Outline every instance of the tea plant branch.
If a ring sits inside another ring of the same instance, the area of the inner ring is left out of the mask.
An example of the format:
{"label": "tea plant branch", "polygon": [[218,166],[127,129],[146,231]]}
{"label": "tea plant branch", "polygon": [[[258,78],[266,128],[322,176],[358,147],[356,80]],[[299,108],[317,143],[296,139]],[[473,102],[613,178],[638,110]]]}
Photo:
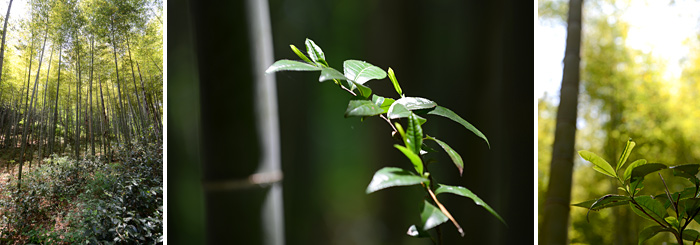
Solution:
{"label": "tea plant branch", "polygon": [[670,201],[672,202],[672,205],[671,205],[676,213],[677,219],[680,219],[680,214],[678,211],[678,201],[673,201],[674,199],[672,198],[667,185],[661,173],[657,173],[662,181],[662,182],[664,185],[665,189],[665,193],[666,193],[669,200]]}
{"label": "tea plant branch", "polygon": [[[462,237],[464,237],[464,231],[447,209],[436,197],[442,193],[450,193],[472,199],[476,205],[480,205],[506,225],[504,220],[488,205],[468,189],[460,186],[439,185],[435,189],[437,183],[427,170],[422,156],[434,151],[423,142],[431,139],[443,148],[457,168],[461,177],[465,165],[460,155],[444,142],[424,133],[422,127],[428,115],[444,117],[460,124],[486,142],[490,149],[490,145],[485,135],[457,114],[429,99],[418,97],[406,97],[399,84],[393,69],[384,70],[364,61],[356,60],[347,60],[343,62],[343,73],[330,67],[321,48],[310,39],[306,39],[305,43],[307,56],[294,46],[290,45],[291,50],[303,61],[285,60],[278,60],[267,69],[266,74],[281,71],[320,71],[319,82],[331,80],[343,90],[353,95],[345,112],[345,117],[359,117],[364,118],[378,116],[388,123],[392,128],[392,136],[401,143],[393,146],[406,156],[413,168],[408,170],[394,167],[385,167],[375,172],[366,190],[367,194],[383,189],[396,186],[422,185],[430,197],[424,200],[423,210],[420,214],[421,222],[409,227],[407,234],[416,237],[430,237],[434,244],[436,242],[429,230],[436,228],[437,244],[442,244],[440,225],[448,220],[453,223]],[[372,80],[382,80],[388,77],[399,97],[395,99],[372,94],[372,89],[365,84]],[[401,118],[407,119],[406,129],[396,120]],[[346,81],[347,87],[341,80]],[[437,206],[436,208],[429,200]]]}

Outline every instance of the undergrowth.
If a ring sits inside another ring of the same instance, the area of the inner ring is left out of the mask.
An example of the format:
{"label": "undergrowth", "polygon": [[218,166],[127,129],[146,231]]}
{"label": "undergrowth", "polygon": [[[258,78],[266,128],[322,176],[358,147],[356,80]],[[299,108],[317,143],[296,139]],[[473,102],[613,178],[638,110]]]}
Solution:
{"label": "undergrowth", "polygon": [[76,243],[107,244],[162,243],[163,237],[163,205],[162,146],[158,144],[139,142],[127,147],[119,147],[116,156],[119,161],[111,163],[101,160],[76,160],[63,156],[53,156],[53,160],[45,159],[44,163],[31,169],[23,176],[20,194],[17,194],[17,179],[13,178],[0,192],[0,244],[72,244]]}

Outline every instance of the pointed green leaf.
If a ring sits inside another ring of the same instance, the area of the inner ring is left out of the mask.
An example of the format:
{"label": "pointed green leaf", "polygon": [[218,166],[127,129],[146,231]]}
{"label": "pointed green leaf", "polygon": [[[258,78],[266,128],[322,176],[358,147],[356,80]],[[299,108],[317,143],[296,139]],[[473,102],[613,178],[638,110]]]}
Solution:
{"label": "pointed green leaf", "polygon": [[313,61],[320,65],[321,64],[328,66],[328,65],[325,60],[325,56],[321,48],[317,45],[310,39],[307,38],[305,42],[306,47],[308,55],[310,56]]}
{"label": "pointed green leaf", "polygon": [[402,90],[391,67],[390,69],[389,67],[388,71],[388,75],[397,93],[401,96],[403,95]]}
{"label": "pointed green leaf", "polygon": [[427,135],[427,139],[432,140],[438,143],[445,151],[450,157],[459,170],[460,176],[462,176],[463,170],[463,161],[460,155],[455,151],[447,144],[435,138],[428,136]]}
{"label": "pointed green leaf", "polygon": [[666,169],[667,167],[666,165],[659,163],[649,163],[642,165],[638,166],[633,169],[631,174],[630,183],[636,182],[637,181],[643,180],[644,176],[662,169]]}
{"label": "pointed green leaf", "polygon": [[698,241],[698,240],[700,237],[700,232],[696,231],[698,230],[689,229],[685,229],[682,236],[683,240],[690,241]]}
{"label": "pointed green leaf", "polygon": [[363,61],[355,60],[346,60],[344,63],[344,73],[345,77],[359,84],[363,84],[370,80],[375,79],[383,79],[387,76],[386,72],[379,68],[369,63]]}
{"label": "pointed green leaf", "polygon": [[394,123],[394,124],[401,137],[401,139],[400,140],[405,143],[405,137],[406,139],[405,130],[404,132],[402,125],[397,122]]}
{"label": "pointed green leaf", "polygon": [[414,166],[414,167],[416,171],[419,175],[423,176],[423,164],[418,154],[415,153],[411,150],[403,146],[396,144],[393,146],[398,149],[403,153],[404,153]]}
{"label": "pointed green leaf", "polygon": [[388,113],[388,111],[391,106],[395,101],[395,100],[391,98],[386,98],[375,94],[373,95],[372,96],[372,102],[381,107],[384,113]]}
{"label": "pointed green leaf", "polygon": [[380,115],[384,111],[380,107],[370,101],[366,100],[351,100],[348,105],[345,115],[346,118],[352,116],[363,116],[361,117],[369,116]]}
{"label": "pointed green leaf", "polygon": [[633,211],[638,215],[642,217],[653,221],[655,220],[658,222],[665,222],[664,219],[667,213],[662,203],[655,199],[651,196],[638,196],[633,199],[643,208],[644,212],[641,211],[635,204],[630,202],[630,205]]}
{"label": "pointed green leaf", "polygon": [[436,103],[430,100],[424,98],[416,97],[402,97],[395,102],[403,105],[409,110],[429,109],[430,108],[436,107],[437,105]]}
{"label": "pointed green leaf", "polygon": [[450,193],[458,195],[472,199],[475,203],[475,204],[483,207],[502,222],[505,224],[507,223],[487,204],[481,199],[473,193],[468,189],[460,186],[454,186],[444,185],[440,184],[438,188],[435,192],[436,196],[442,193]]}
{"label": "pointed green leaf", "polygon": [[405,186],[414,185],[422,183],[427,183],[428,179],[414,174],[410,172],[400,168],[392,167],[385,167],[375,172],[375,173],[369,185],[366,190],[367,194],[383,189],[396,186]]}
{"label": "pointed green leaf", "polygon": [[368,87],[363,85],[355,82],[353,81],[347,81],[350,83],[354,85],[355,85],[359,92],[360,96],[364,97],[365,98],[369,98],[370,94],[371,96],[372,90]]}
{"label": "pointed green leaf", "polygon": [[407,233],[409,236],[416,237],[430,237],[430,234],[423,229],[422,227],[418,227],[415,225],[411,225],[408,230]]}
{"label": "pointed green leaf", "polygon": [[315,63],[312,61],[305,55],[294,45],[290,45],[290,47],[295,54],[303,60],[311,64]]}
{"label": "pointed green leaf", "polygon": [[479,137],[486,141],[487,144],[490,149],[490,145],[486,136],[477,129],[471,124],[452,111],[444,107],[438,106],[437,106],[432,110],[427,113],[429,114],[436,115],[448,118],[454,121],[459,123]]}
{"label": "pointed green leaf", "polygon": [[266,70],[266,73],[271,73],[279,71],[316,71],[321,70],[321,68],[305,63],[299,61],[289,60],[284,59],[276,62],[272,65]]}
{"label": "pointed green leaf", "polygon": [[675,176],[682,177],[687,179],[696,186],[700,186],[700,181],[696,176],[700,170],[700,164],[686,164],[682,165],[674,166],[668,168],[673,170],[673,175]]}
{"label": "pointed green leaf", "polygon": [[448,217],[444,214],[439,209],[428,202],[424,200],[424,207],[421,213],[421,220],[423,224],[423,230],[427,231],[428,230],[433,228],[447,221]]}
{"label": "pointed green leaf", "polygon": [[685,211],[686,217],[690,217],[696,214],[696,213],[700,207],[700,198],[687,198],[689,199],[681,200],[679,202],[679,206],[682,206],[684,211]]}
{"label": "pointed green leaf", "polygon": [[580,152],[579,150],[579,155],[584,159],[594,164],[593,168],[597,171],[602,173],[611,177],[615,177],[617,176],[614,169],[612,167],[609,163],[594,153],[585,150],[581,150]]}
{"label": "pointed green leaf", "polygon": [[630,139],[630,140],[627,141],[625,148],[622,153],[620,157],[616,166],[616,172],[622,167],[627,160],[633,148],[635,147],[636,143]]}
{"label": "pointed green leaf", "polygon": [[410,116],[411,115],[411,111],[409,110],[403,105],[399,103],[394,102],[390,107],[387,113],[387,115],[390,119],[405,118]]}
{"label": "pointed green leaf", "polygon": [[420,150],[423,142],[423,132],[419,120],[415,114],[411,114],[408,120],[408,127],[406,133],[406,147],[413,151],[416,155],[420,154]]}
{"label": "pointed green leaf", "polygon": [[346,79],[343,74],[336,70],[332,68],[328,67],[324,67],[322,68],[321,69],[321,74],[319,78],[319,82],[336,79],[339,80],[346,80]]}
{"label": "pointed green leaf", "polygon": [[647,164],[647,161],[644,159],[640,159],[635,161],[629,165],[628,166],[623,174],[623,181],[630,179],[632,172],[633,169],[639,166]]}
{"label": "pointed green leaf", "polygon": [[618,195],[609,194],[602,197],[602,198],[590,200],[575,204],[572,204],[572,206],[575,206],[589,209],[594,211],[598,211],[605,208],[613,207],[622,205],[626,205],[630,201],[630,197]]}
{"label": "pointed green leaf", "polygon": [[644,241],[645,241],[651,238],[657,234],[661,232],[668,232],[672,231],[670,230],[658,225],[653,225],[655,226],[650,226],[645,228],[641,231],[639,232],[638,241],[638,245],[642,245]]}

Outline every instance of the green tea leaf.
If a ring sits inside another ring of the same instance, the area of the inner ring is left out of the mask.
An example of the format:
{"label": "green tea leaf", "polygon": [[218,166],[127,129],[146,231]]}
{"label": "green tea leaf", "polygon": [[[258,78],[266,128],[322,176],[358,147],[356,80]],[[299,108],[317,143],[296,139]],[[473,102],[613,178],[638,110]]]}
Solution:
{"label": "green tea leaf", "polygon": [[623,181],[630,179],[632,172],[633,169],[639,166],[647,164],[647,161],[644,159],[639,159],[630,164],[625,170],[625,171],[623,174]]}
{"label": "green tea leaf", "polygon": [[426,183],[429,181],[428,179],[414,174],[410,172],[400,168],[392,167],[385,167],[377,171],[376,171],[369,185],[366,190],[367,194],[383,189],[396,186],[407,186],[414,185],[422,183]]}
{"label": "green tea leaf", "polygon": [[408,157],[412,164],[413,164],[416,171],[419,175],[423,176],[423,164],[418,154],[415,153],[411,150],[403,146],[396,144],[393,146],[398,149]]}
{"label": "green tea leaf", "polygon": [[635,147],[636,143],[630,139],[631,140],[628,140],[622,154],[621,155],[616,166],[616,172],[622,167],[627,160],[633,148]]}
{"label": "green tea leaf", "polygon": [[387,115],[390,119],[405,118],[410,116],[411,115],[411,111],[409,110],[403,105],[399,103],[394,102],[390,107],[387,113]]}
{"label": "green tea leaf", "polygon": [[346,60],[344,63],[344,73],[345,77],[359,84],[363,84],[370,80],[375,79],[383,79],[387,76],[386,72],[379,68],[369,63],[363,61],[355,60]]}
{"label": "green tea leaf", "polygon": [[502,222],[505,224],[507,223],[487,204],[481,199],[473,193],[468,189],[460,186],[454,186],[444,185],[440,184],[438,188],[435,192],[436,196],[442,193],[450,193],[458,195],[472,199],[475,203],[475,204],[483,207]]}
{"label": "green tea leaf", "polygon": [[336,79],[339,80],[346,80],[346,79],[343,74],[336,70],[332,68],[328,67],[324,67],[322,68],[321,69],[321,74],[319,78],[319,82]]}
{"label": "green tea leaf", "polygon": [[671,232],[671,230],[658,225],[653,225],[655,226],[650,226],[645,228],[641,231],[639,232],[638,241],[638,245],[642,245],[644,241],[645,241],[651,238],[657,234],[661,232]]}
{"label": "green tea leaf", "polygon": [[391,67],[388,70],[388,75],[397,93],[401,96],[403,96],[402,90],[398,82],[398,81],[395,76],[394,72]]}
{"label": "green tea leaf", "polygon": [[305,63],[299,61],[289,60],[284,59],[282,60],[277,61],[266,70],[266,73],[271,73],[279,71],[316,71],[321,70],[321,68]]}
{"label": "green tea leaf", "polygon": [[384,111],[380,107],[370,101],[366,100],[351,100],[349,103],[345,113],[345,118],[352,116],[363,116],[361,117],[369,116],[380,115]]}
{"label": "green tea leaf", "polygon": [[477,129],[471,124],[452,111],[444,107],[438,106],[437,106],[432,110],[427,113],[429,114],[436,115],[448,118],[454,121],[459,123],[479,137],[486,141],[487,144],[490,149],[490,145],[486,136]]}
{"label": "green tea leaf", "polygon": [[355,85],[359,92],[361,97],[367,98],[371,95],[372,91],[369,87],[363,85],[355,82],[353,81],[347,81],[350,83],[354,85]]}
{"label": "green tea leaf", "polygon": [[684,164],[686,165],[681,165],[669,167],[669,169],[673,169],[673,175],[675,176],[682,177],[687,179],[696,186],[700,186],[700,181],[696,176],[700,170],[700,164]]}
{"label": "green tea leaf", "polygon": [[419,120],[415,114],[411,114],[408,120],[408,127],[406,133],[406,147],[413,151],[416,155],[420,154],[420,150],[423,142],[423,132]]}
{"label": "green tea leaf", "polygon": [[306,47],[308,55],[309,55],[314,62],[320,65],[321,64],[328,66],[328,65],[325,60],[325,56],[324,53],[321,48],[317,45],[310,39],[307,38],[305,42]]}
{"label": "green tea leaf", "polygon": [[386,98],[375,94],[373,95],[372,96],[372,102],[381,107],[384,113],[388,113],[388,111],[391,106],[395,101],[395,100],[391,98]]}
{"label": "green tea leaf", "polygon": [[423,230],[427,231],[428,230],[433,228],[447,221],[448,217],[444,214],[439,209],[428,202],[424,200],[424,205],[423,210],[421,213],[421,220],[423,224]]}
{"label": "green tea leaf", "polygon": [[642,165],[638,166],[633,169],[631,174],[630,183],[636,182],[642,180],[647,175],[654,172],[658,171],[662,169],[666,169],[667,167],[666,165],[659,163],[649,163]]}
{"label": "green tea leaf", "polygon": [[698,240],[700,237],[700,232],[696,231],[698,230],[689,229],[685,229],[682,236],[683,240],[690,241],[698,241]]}
{"label": "green tea leaf", "polygon": [[638,215],[644,218],[648,219],[652,221],[665,222],[664,219],[667,213],[662,203],[655,199],[651,196],[638,196],[633,199],[643,208],[644,212],[641,211],[635,204],[630,202],[630,205],[633,211]]}
{"label": "green tea leaf", "polygon": [[450,157],[459,170],[460,176],[462,176],[463,170],[463,162],[462,157],[447,144],[444,142],[435,138],[428,136],[426,138],[434,141],[440,145]]}
{"label": "green tea leaf", "polygon": [[594,211],[598,211],[605,208],[613,207],[622,205],[626,205],[630,200],[629,196],[625,196],[609,194],[602,197],[602,198],[590,200],[575,204],[572,204],[572,206],[575,206],[589,209]]}
{"label": "green tea leaf", "polygon": [[609,163],[594,153],[584,150],[582,150],[578,152],[581,157],[586,160],[594,164],[593,168],[595,170],[611,177],[617,177],[615,171]]}
{"label": "green tea leaf", "polygon": [[682,206],[684,211],[687,217],[691,217],[696,214],[696,213],[700,207],[700,198],[687,198],[689,199],[681,200],[679,202],[679,206]]}
{"label": "green tea leaf", "polygon": [[290,45],[290,47],[295,54],[303,60],[311,64],[315,63],[312,61],[305,55],[294,45]]}
{"label": "green tea leaf", "polygon": [[436,103],[430,100],[424,98],[416,97],[402,97],[395,102],[403,105],[409,110],[429,109],[430,108],[436,107],[437,105]]}

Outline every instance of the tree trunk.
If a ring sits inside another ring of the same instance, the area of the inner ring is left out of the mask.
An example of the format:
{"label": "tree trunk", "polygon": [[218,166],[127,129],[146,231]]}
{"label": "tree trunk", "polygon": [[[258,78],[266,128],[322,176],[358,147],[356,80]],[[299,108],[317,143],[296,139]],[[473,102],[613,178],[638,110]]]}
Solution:
{"label": "tree trunk", "polygon": [[58,56],[59,54],[58,72],[55,103],[54,108],[53,126],[51,132],[51,137],[49,149],[49,153],[52,154],[54,153],[55,135],[58,119],[58,108],[60,81],[62,53],[62,44],[59,44],[59,49]]}
{"label": "tree trunk", "polygon": [[0,78],[2,78],[2,69],[4,61],[4,49],[6,37],[7,29],[7,23],[9,22],[9,18],[11,7],[13,0],[10,0],[7,11],[3,29],[2,41],[0,45]]}
{"label": "tree trunk", "polygon": [[77,47],[77,41],[76,46],[77,65],[76,69],[77,69],[76,95],[76,100],[75,131],[75,145],[74,149],[75,153],[75,160],[79,159],[80,143],[80,117],[81,111],[80,107],[81,103],[80,104],[81,92],[81,82],[80,57],[80,53]]}
{"label": "tree trunk", "polygon": [[543,225],[541,237],[543,244],[567,244],[567,236],[571,194],[572,173],[576,130],[577,104],[579,90],[580,56],[582,4],[582,0],[570,0],[569,14],[565,57],[560,99],[560,103],[557,113],[557,121],[552,153],[552,160],[550,170],[550,179],[545,200]]}
{"label": "tree trunk", "polygon": [[[131,70],[132,72],[132,78],[136,99],[137,97],[137,103],[139,111],[139,115],[138,116],[140,120],[142,130],[144,130],[147,126],[144,120],[144,112],[141,101],[138,91],[138,86],[136,85],[135,72],[133,68],[133,61],[131,57],[130,47],[129,42],[129,36],[127,33],[126,38],[127,50],[128,52]],[[143,131],[140,132],[143,134]]]}
{"label": "tree trunk", "polygon": [[50,57],[47,72],[45,85],[44,89],[43,104],[43,108],[41,114],[42,118],[41,120],[43,124],[40,129],[39,146],[39,160],[41,161],[43,158],[43,153],[44,155],[43,149],[47,147],[42,147],[42,139],[44,138],[44,134],[46,130],[44,130],[44,125],[46,124],[45,120],[46,104],[46,96],[48,88],[49,79],[51,63],[53,53],[53,49],[54,47],[52,45],[52,49],[50,53]]}
{"label": "tree trunk", "polygon": [[95,154],[95,147],[93,133],[93,127],[92,129],[93,124],[92,117],[93,117],[92,94],[92,82],[93,78],[94,62],[94,39],[91,38],[91,64],[89,84],[89,107],[90,111],[89,116],[89,133],[91,148],[91,153],[94,158]]}
{"label": "tree trunk", "polygon": [[[121,93],[121,88],[119,80],[119,71],[117,58],[116,53],[116,42],[114,36],[116,31],[114,27],[114,19],[112,19],[112,33],[111,33],[113,49],[114,60],[115,66],[117,86],[119,102],[119,107],[120,115],[125,114],[124,109],[124,104],[122,100]],[[129,144],[130,140],[129,130],[124,130],[125,126],[126,127],[124,118],[120,116],[121,122],[122,132],[124,135],[127,144]]]}

